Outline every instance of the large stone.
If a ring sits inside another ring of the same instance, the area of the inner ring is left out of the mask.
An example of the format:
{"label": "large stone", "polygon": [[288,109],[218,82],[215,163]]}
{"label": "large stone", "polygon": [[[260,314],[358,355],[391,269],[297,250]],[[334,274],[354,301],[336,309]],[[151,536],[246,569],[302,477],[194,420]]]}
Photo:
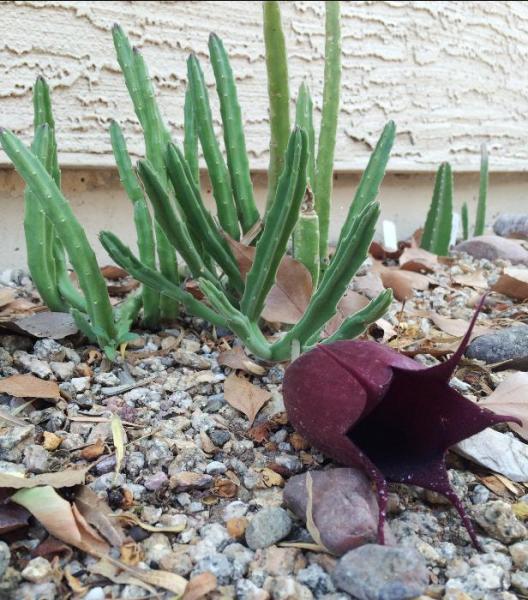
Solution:
{"label": "large stone", "polygon": [[499,259],[507,260],[513,264],[528,264],[528,251],[523,248],[518,242],[501,237],[492,235],[484,235],[471,238],[458,244],[454,247],[454,251],[468,254],[477,259],[486,259],[492,261]]}
{"label": "large stone", "polygon": [[504,433],[488,428],[456,444],[452,449],[458,454],[478,464],[518,482],[528,481],[528,445],[514,437],[513,434]]}
{"label": "large stone", "polygon": [[503,214],[498,217],[493,225],[493,230],[496,235],[509,238],[524,239],[528,239],[528,215],[524,214]]}
{"label": "large stone", "polygon": [[510,359],[528,355],[528,325],[522,324],[505,328],[493,333],[485,334],[474,339],[468,347],[465,353],[468,358],[481,360],[487,363],[494,363]]}
{"label": "large stone", "polygon": [[489,535],[502,542],[508,544],[518,541],[525,538],[527,534],[527,529],[517,518],[514,513],[510,504],[502,501],[495,501],[476,506],[473,510],[474,517],[477,522]]}
{"label": "large stone", "polygon": [[246,541],[249,547],[253,550],[270,546],[285,538],[289,533],[291,529],[292,523],[288,514],[284,509],[277,507],[263,508],[252,518],[245,532]]}
{"label": "large stone", "polygon": [[423,558],[415,549],[404,547],[392,547],[370,544],[350,551],[339,560],[333,575],[333,580],[337,588],[350,594],[359,600],[404,600],[414,598],[424,593],[429,581],[429,575]]}
{"label": "large stone", "polygon": [[[324,546],[335,554],[340,555],[363,544],[377,541],[378,513],[378,504],[370,481],[364,473],[354,468],[338,468],[325,471],[312,471],[312,516]],[[308,497],[306,485],[306,473],[289,478],[284,490],[284,502],[301,519],[306,520]],[[385,534],[387,542],[395,543],[391,532],[386,524]]]}

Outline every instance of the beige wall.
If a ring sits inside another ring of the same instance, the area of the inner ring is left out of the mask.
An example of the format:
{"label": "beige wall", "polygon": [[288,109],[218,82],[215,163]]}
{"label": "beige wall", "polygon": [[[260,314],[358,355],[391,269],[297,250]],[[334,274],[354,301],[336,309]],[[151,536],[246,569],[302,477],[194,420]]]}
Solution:
{"label": "beige wall", "polygon": [[[343,90],[337,150],[337,168],[347,170],[362,167],[386,120],[395,119],[399,132],[390,168],[396,171],[430,170],[448,158],[459,171],[476,169],[480,142],[488,141],[494,169],[524,171],[528,164],[528,94],[524,76],[528,54],[528,3],[512,1],[364,1],[342,2],[343,56]],[[79,167],[111,165],[108,129],[111,118],[116,118],[124,125],[133,150],[142,153],[141,139],[113,49],[111,27],[118,20],[144,53],[155,81],[162,110],[177,138],[181,135],[183,97],[186,77],[185,60],[190,51],[195,51],[204,64],[206,79],[214,96],[212,71],[207,63],[207,37],[214,30],[224,39],[238,80],[240,99],[246,119],[248,144],[253,168],[260,169],[267,165],[267,106],[260,2],[156,2],[90,1],[0,2],[0,122],[28,137],[31,127],[31,87],[38,73],[46,76],[53,89],[62,164]],[[294,1],[281,3],[290,61],[291,89],[293,96],[304,78],[313,90],[317,108],[321,102],[324,13],[322,1]]]}
{"label": "beige wall", "polygon": [[[111,262],[97,240],[97,233],[102,229],[111,229],[130,245],[136,247],[131,207],[120,187],[117,174],[109,170],[82,170],[63,172],[64,189],[72,203],[76,214],[84,225],[102,264]],[[394,220],[402,237],[407,236],[424,223],[428,205],[431,197],[434,175],[425,174],[389,174],[385,179],[380,194],[382,217]],[[22,226],[23,184],[17,175],[9,170],[0,170],[0,236],[2,251],[0,255],[0,269],[25,266],[25,245]],[[528,194],[528,174],[496,174],[491,176],[489,222],[498,211],[520,211],[525,207]],[[339,174],[335,182],[335,188],[331,238],[335,240],[358,181],[358,176],[353,174]],[[465,199],[469,202],[472,223],[475,214],[478,174],[455,174],[455,204],[458,210]],[[265,197],[265,179],[263,175],[255,175],[254,180],[259,202],[262,207]],[[204,180],[203,190],[208,189]]]}

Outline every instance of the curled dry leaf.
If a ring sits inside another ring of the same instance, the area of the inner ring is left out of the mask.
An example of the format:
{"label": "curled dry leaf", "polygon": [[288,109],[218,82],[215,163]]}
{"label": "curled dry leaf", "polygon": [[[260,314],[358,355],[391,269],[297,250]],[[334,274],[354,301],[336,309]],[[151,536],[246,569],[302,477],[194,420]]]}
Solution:
{"label": "curled dry leaf", "polygon": [[48,534],[48,537],[40,543],[37,547],[32,550],[31,555],[33,557],[42,556],[50,560],[55,556],[60,556],[67,563],[70,561],[73,554],[73,551],[71,547],[60,540]]}
{"label": "curled dry leaf", "polygon": [[226,401],[234,408],[242,412],[248,417],[251,426],[257,414],[262,407],[271,397],[270,392],[254,385],[246,379],[238,376],[234,372],[225,380],[224,387],[224,396]]}
{"label": "curled dry leaf", "polygon": [[414,247],[410,248],[405,248],[399,259],[400,268],[404,270],[412,271],[420,273],[431,273],[438,267],[439,263],[437,255],[418,247]]}
{"label": "curled dry leaf", "polygon": [[227,350],[221,352],[218,357],[218,364],[229,367],[236,370],[242,370],[253,375],[263,375],[266,371],[266,369],[252,361],[247,355],[241,346],[235,346],[231,349]]}
{"label": "curled dry leaf", "polygon": [[125,536],[121,527],[108,505],[94,492],[89,488],[83,485],[77,493],[74,501],[77,508],[81,514],[89,524],[96,528],[99,533],[114,547],[120,547],[124,542]]}
{"label": "curled dry leaf", "polygon": [[75,505],[71,505],[65,500],[50,486],[20,490],[12,496],[11,500],[27,509],[43,526],[52,536],[88,553],[97,556],[108,551],[109,547],[105,541],[86,521],[77,509]]}
{"label": "curled dry leaf", "polygon": [[59,387],[56,382],[43,380],[30,374],[14,375],[0,379],[0,393],[4,393],[15,397],[24,398],[60,399],[60,392]]}
{"label": "curled dry leaf", "polygon": [[[312,281],[310,273],[303,264],[289,256],[285,256],[281,261],[278,269],[275,283],[272,287],[266,299],[262,317],[269,322],[291,324],[297,323],[304,313],[310,301],[312,293]],[[237,261],[242,277],[245,278],[253,263],[256,249],[251,246],[247,246],[228,237],[228,242]]]}
{"label": "curled dry leaf", "polygon": [[528,373],[519,372],[511,375],[501,382],[491,395],[478,404],[499,414],[505,414],[519,418],[522,422],[522,426],[512,423],[508,423],[509,427],[525,440],[528,440]]}
{"label": "curled dry leaf", "polygon": [[89,570],[93,573],[101,575],[116,583],[138,585],[148,590],[150,594],[155,594],[153,587],[161,588],[169,591],[175,594],[179,597],[183,594],[187,585],[187,580],[176,574],[160,570],[142,569],[127,565],[109,556],[106,556],[95,564],[90,566]]}
{"label": "curled dry leaf", "polygon": [[205,572],[191,578],[186,587],[182,600],[202,600],[211,592],[217,588],[217,580],[215,575],[210,572]]}
{"label": "curled dry leaf", "polygon": [[399,258],[404,250],[408,246],[408,242],[398,242],[398,250],[387,249],[384,245],[374,240],[369,247],[369,253],[374,259],[378,260],[395,259]]}
{"label": "curled dry leaf", "polygon": [[84,484],[87,471],[92,467],[83,466],[82,468],[74,469],[75,468],[68,469],[58,472],[45,473],[29,478],[9,473],[0,473],[0,488],[27,489],[34,488],[38,486],[50,486],[54,488],[72,487],[78,485]]}
{"label": "curled dry leaf", "polygon": [[524,301],[524,300],[528,299],[528,268],[516,267],[505,268],[492,290],[498,292],[515,299]]}
{"label": "curled dry leaf", "polygon": [[[453,319],[434,312],[430,312],[429,317],[440,330],[454,337],[463,337],[467,332],[470,322],[462,319]],[[489,327],[476,325],[472,331],[470,339],[489,333],[492,331]]]}
{"label": "curled dry leaf", "polygon": [[113,414],[111,421],[111,428],[116,457],[116,461],[115,472],[116,476],[120,473],[125,454],[126,434],[121,419],[118,414]]}
{"label": "curled dry leaf", "polygon": [[132,524],[140,527],[146,531],[160,533],[179,533],[185,529],[185,523],[178,524],[177,526],[170,526],[162,527],[150,525],[142,522],[134,513],[128,512],[124,512],[116,516],[121,520],[129,524]]}
{"label": "curled dry leaf", "polygon": [[15,326],[35,337],[40,338],[62,339],[68,336],[76,334],[78,330],[73,318],[69,313],[43,311],[14,321]]}
{"label": "curled dry leaf", "polygon": [[329,551],[322,542],[320,533],[313,518],[313,480],[309,470],[306,474],[306,490],[307,494],[306,517],[306,526],[308,531],[312,537],[319,551],[330,553]]}

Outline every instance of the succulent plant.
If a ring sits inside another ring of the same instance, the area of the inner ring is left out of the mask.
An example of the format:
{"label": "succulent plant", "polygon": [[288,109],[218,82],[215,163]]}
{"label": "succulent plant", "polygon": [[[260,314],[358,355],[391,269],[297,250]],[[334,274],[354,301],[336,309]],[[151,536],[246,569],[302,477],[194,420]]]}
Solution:
{"label": "succulent plant", "polygon": [[[28,186],[30,202],[38,202],[39,209],[31,208],[37,219],[37,224],[48,221],[53,225],[42,234],[42,225],[38,235],[42,235],[39,245],[43,254],[49,257],[50,249],[45,245],[54,244],[54,260],[50,267],[65,269],[61,254],[63,245],[76,274],[84,297],[68,305],[80,330],[92,340],[97,340],[109,358],[113,358],[119,345],[135,337],[128,329],[141,307],[141,298],[133,293],[118,310],[114,311],[110,302],[105,281],[98,266],[94,252],[89,243],[84,230],[75,216],[68,202],[57,185],[56,180],[46,169],[46,162],[41,159],[48,155],[46,143],[49,149],[51,137],[49,125],[45,123],[39,126],[35,138],[34,153],[11,132],[0,128],[0,141],[3,148]],[[48,286],[56,285],[59,293],[65,288],[51,280]],[[61,246],[55,243],[56,236],[60,238]],[[35,240],[27,240],[30,247]],[[26,228],[29,235],[34,230]],[[51,228],[52,234],[45,235]],[[51,275],[49,270],[45,276]],[[67,299],[68,293],[62,298]],[[26,209],[26,222],[28,218]]]}
{"label": "succulent plant", "polygon": [[421,242],[421,247],[440,256],[444,256],[448,254],[451,234],[453,215],[453,178],[451,168],[449,163],[445,162],[440,165],[436,175],[433,195],[423,232]]}
{"label": "succulent plant", "polygon": [[[489,180],[489,164],[488,153],[486,145],[482,143],[481,150],[481,155],[479,179],[479,191],[477,209],[473,234],[475,236],[479,236],[484,234],[486,219],[487,200]],[[466,201],[462,207],[463,240],[467,240],[469,236],[469,211]]]}
{"label": "succulent plant", "polygon": [[[375,199],[383,176],[395,135],[394,123],[386,125],[359,186],[333,258],[329,263],[326,254],[335,139],[339,101],[340,59],[339,3],[327,3],[325,81],[319,150],[316,156],[312,112],[312,101],[307,87],[302,85],[297,103],[296,126],[290,133],[288,81],[285,44],[278,2],[265,2],[264,7],[264,32],[270,106],[271,137],[268,204],[262,221],[255,204],[240,108],[233,74],[222,41],[213,33],[209,40],[209,49],[220,107],[226,160],[213,129],[213,116],[202,69],[196,56],[192,53],[187,62],[188,83],[184,109],[184,147],[168,140],[167,129],[154,102],[151,83],[134,73],[134,60],[146,75],[146,66],[119,27],[114,26],[114,41],[136,113],[145,131],[146,159],[138,163],[138,174],[153,210],[157,226],[185,263],[189,276],[198,283],[208,305],[194,298],[177,279],[134,257],[133,253],[110,232],[101,232],[100,240],[114,260],[143,283],[162,295],[182,303],[188,311],[203,317],[207,311],[209,321],[230,327],[256,355],[271,360],[287,360],[294,353],[311,347],[324,337],[324,325],[335,315],[337,303],[346,291],[349,281],[365,258],[379,212]],[[264,305],[292,236],[295,257],[307,267],[312,277],[313,296],[304,316],[276,342],[270,343],[262,333],[261,320]],[[360,335],[367,323],[381,315],[390,302],[390,292],[385,292],[362,311],[346,320],[331,339]],[[257,241],[252,266],[244,281],[229,242],[254,231]],[[206,208],[201,195],[198,167],[198,140],[203,153],[216,205],[216,219]],[[149,131],[166,143],[161,165],[159,147],[149,141]],[[152,122],[150,127],[144,114],[142,95],[148,95]],[[321,252],[320,235],[324,236],[324,252]]]}

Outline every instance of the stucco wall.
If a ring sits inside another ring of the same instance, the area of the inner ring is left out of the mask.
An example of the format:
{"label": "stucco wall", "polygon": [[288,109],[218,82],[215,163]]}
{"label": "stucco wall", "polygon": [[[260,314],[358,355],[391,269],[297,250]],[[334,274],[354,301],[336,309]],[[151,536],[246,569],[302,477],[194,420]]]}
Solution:
{"label": "stucco wall", "polygon": [[[478,166],[478,149],[482,141],[488,141],[494,170],[526,171],[528,163],[528,90],[524,76],[528,54],[528,3],[512,1],[433,2],[343,1],[343,97],[337,148],[337,168],[347,170],[362,166],[385,121],[391,118],[397,122],[399,134],[389,168],[399,171],[430,170],[447,158],[460,170],[472,170]],[[215,30],[225,41],[238,79],[253,169],[267,167],[267,108],[260,2],[181,2],[0,1],[0,122],[27,136],[31,127],[31,87],[38,73],[44,74],[53,88],[62,164],[85,167],[111,164],[108,128],[111,118],[118,118],[125,127],[134,151],[141,153],[141,139],[113,50],[110,26],[118,20],[129,33],[133,42],[143,50],[157,85],[162,109],[177,138],[181,132],[186,55],[193,49],[206,64],[208,33]],[[303,78],[308,81],[319,105],[322,86],[323,2],[283,2],[283,16],[290,57],[291,90],[294,94]],[[207,82],[213,87],[212,71],[206,66]]]}

